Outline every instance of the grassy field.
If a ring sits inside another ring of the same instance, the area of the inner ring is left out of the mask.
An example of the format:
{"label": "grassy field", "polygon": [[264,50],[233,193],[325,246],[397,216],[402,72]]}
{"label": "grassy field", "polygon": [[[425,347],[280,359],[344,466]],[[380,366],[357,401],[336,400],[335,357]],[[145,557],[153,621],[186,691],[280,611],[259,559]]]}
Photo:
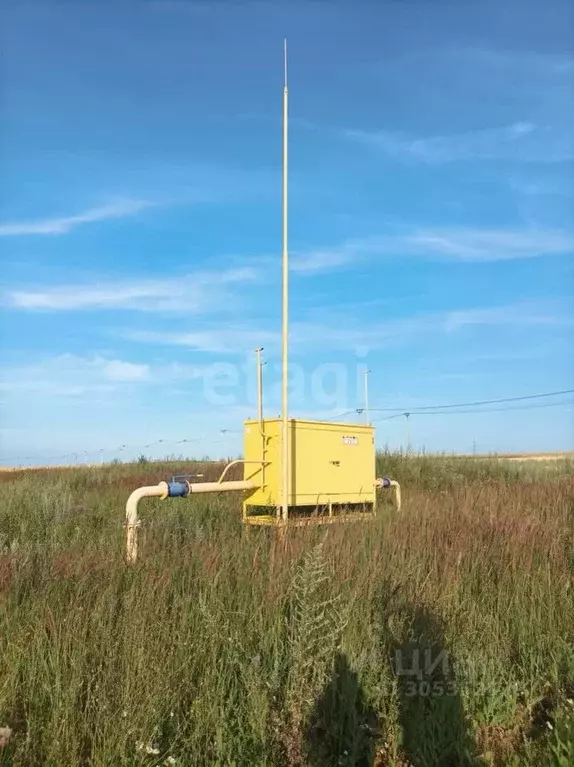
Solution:
{"label": "grassy field", "polygon": [[[376,522],[291,532],[281,544],[266,530],[246,532],[239,523],[240,498],[227,496],[142,502],[141,562],[134,568],[124,566],[123,509],[130,489],[196,468],[188,463],[152,463],[0,474],[0,764],[33,766],[272,765],[415,765],[556,765],[574,765],[574,465],[569,459],[538,463],[379,455],[380,469],[403,485],[403,510],[384,505]],[[203,468],[207,480],[219,467]]]}

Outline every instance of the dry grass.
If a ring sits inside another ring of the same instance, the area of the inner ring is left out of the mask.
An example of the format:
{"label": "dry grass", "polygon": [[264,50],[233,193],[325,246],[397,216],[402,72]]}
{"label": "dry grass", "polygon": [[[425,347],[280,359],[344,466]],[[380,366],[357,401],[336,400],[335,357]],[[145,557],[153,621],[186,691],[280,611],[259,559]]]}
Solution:
{"label": "dry grass", "polygon": [[[128,490],[195,466],[152,464],[14,473],[0,485],[0,727],[11,728],[11,737],[0,749],[0,764],[35,765],[324,765],[570,765],[574,763],[574,558],[574,472],[569,461],[529,464],[385,455],[380,468],[404,485],[404,509],[399,515],[388,505],[374,524],[292,531],[280,545],[269,531],[241,529],[238,498],[150,501],[143,507],[142,562],[130,570],[123,564],[123,509]],[[205,467],[206,479],[220,467]]]}

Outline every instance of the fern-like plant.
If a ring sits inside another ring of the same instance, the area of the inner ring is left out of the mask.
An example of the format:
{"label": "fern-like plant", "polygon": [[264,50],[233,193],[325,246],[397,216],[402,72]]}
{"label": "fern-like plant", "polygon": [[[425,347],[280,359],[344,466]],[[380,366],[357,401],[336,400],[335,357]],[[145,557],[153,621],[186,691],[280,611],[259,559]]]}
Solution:
{"label": "fern-like plant", "polygon": [[284,668],[282,689],[278,697],[281,702],[281,713],[276,722],[276,729],[285,761],[293,767],[303,764],[303,731],[306,720],[331,675],[335,656],[340,644],[340,637],[346,621],[337,596],[331,593],[327,564],[321,542],[304,556],[296,571],[292,583],[285,625],[285,640]]}

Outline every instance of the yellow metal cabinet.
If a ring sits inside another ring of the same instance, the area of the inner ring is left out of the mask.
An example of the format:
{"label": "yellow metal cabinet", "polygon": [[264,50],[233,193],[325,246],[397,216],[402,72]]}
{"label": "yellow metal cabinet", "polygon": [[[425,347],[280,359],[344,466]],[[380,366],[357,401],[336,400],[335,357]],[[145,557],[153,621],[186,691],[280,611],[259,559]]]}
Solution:
{"label": "yellow metal cabinet", "polygon": [[[370,426],[295,419],[289,419],[289,483],[288,502],[290,513],[306,508],[324,507],[332,512],[333,507],[361,505],[374,511],[375,499],[375,457],[374,428]],[[257,482],[260,486],[256,490],[247,491],[244,503],[244,518],[267,512],[269,524],[276,516],[275,509],[281,505],[281,457],[282,425],[281,419],[265,419],[260,423],[256,420],[246,420],[244,428],[244,452],[245,462],[244,479]]]}

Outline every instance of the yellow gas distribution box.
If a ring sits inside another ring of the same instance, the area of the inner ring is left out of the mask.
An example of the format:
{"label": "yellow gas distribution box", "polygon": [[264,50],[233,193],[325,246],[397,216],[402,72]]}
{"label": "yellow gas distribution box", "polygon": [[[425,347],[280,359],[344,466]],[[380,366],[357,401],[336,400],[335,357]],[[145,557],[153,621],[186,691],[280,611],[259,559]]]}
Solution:
{"label": "yellow gas distribution box", "polygon": [[[364,511],[375,511],[375,458],[374,427],[366,425],[349,424],[293,419],[288,420],[289,441],[289,468],[288,499],[289,513],[322,507],[329,509],[360,506]],[[275,509],[281,505],[282,481],[282,423],[281,419],[264,419],[261,424],[256,420],[246,420],[244,428],[244,456],[245,462],[244,479],[259,483],[259,488],[247,492],[244,503],[244,520],[253,515],[268,515],[275,518]]]}

